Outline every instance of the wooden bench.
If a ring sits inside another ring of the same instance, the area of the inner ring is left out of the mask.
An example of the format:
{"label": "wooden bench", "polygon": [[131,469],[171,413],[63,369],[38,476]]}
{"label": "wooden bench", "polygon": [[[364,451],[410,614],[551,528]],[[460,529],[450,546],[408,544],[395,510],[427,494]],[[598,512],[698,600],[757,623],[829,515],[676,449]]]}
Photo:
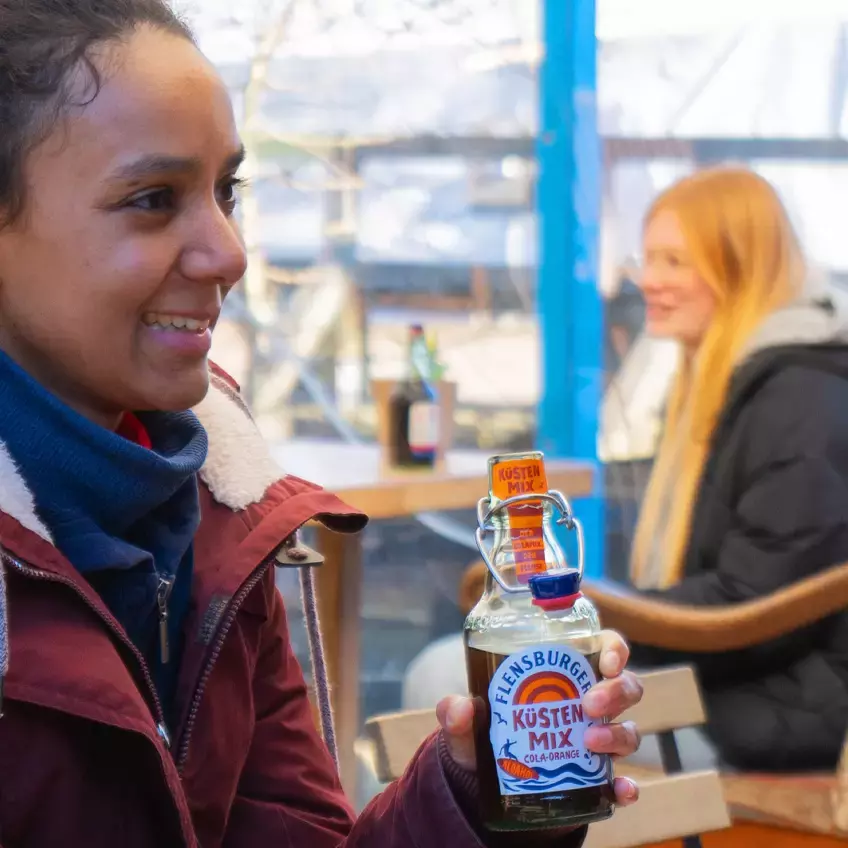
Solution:
{"label": "wooden bench", "polygon": [[[635,722],[643,735],[658,734],[667,774],[646,772],[628,766],[626,759],[616,765],[616,774],[633,776],[640,784],[641,800],[631,807],[618,809],[611,819],[591,826],[585,848],[631,848],[729,828],[730,821],[718,772],[712,771],[680,774],[673,730],[704,724],[705,716],[698,686],[691,668],[662,670],[644,676],[645,693],[642,702],[625,716]],[[380,782],[390,782],[401,775],[418,747],[438,727],[435,710],[424,710],[373,717],[365,724],[365,740],[359,743],[369,745],[376,774]],[[686,845],[698,845],[697,840]]]}
{"label": "wooden bench", "polygon": [[[727,607],[700,608],[668,604],[643,597],[626,588],[598,581],[585,583],[584,590],[599,609],[604,625],[618,630],[632,641],[667,649],[694,653],[739,650],[782,637],[848,608],[848,563],[801,581],[767,597]],[[845,848],[848,840],[848,738],[836,774],[727,774],[721,778],[734,825],[730,830],[705,838],[704,848]]]}

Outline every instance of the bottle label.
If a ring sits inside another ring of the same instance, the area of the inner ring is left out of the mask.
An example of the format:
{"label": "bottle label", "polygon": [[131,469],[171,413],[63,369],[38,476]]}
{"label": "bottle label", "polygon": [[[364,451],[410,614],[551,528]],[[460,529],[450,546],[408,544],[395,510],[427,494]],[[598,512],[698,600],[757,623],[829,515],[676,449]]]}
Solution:
{"label": "bottle label", "polygon": [[565,791],[602,785],[609,780],[609,757],[589,752],[584,746],[584,733],[595,722],[583,714],[582,696],[596,683],[596,675],[588,659],[580,652],[549,644],[529,647],[507,657],[497,669],[488,687],[491,712],[490,739],[495,757],[501,794],[509,796]]}
{"label": "bottle label", "polygon": [[439,408],[435,403],[419,401],[411,404],[409,411],[409,428],[408,439],[410,450],[414,453],[423,453],[435,451],[438,442],[439,428]]}
{"label": "bottle label", "polygon": [[502,500],[518,495],[545,494],[548,490],[546,475],[543,460],[532,457],[521,458],[503,461],[494,466],[492,473],[492,493],[497,499]]}
{"label": "bottle label", "polygon": [[[532,575],[546,572],[546,560],[543,527],[544,512],[541,500],[529,499],[508,507],[509,528],[516,570],[516,578],[519,583],[527,584]],[[535,493],[547,493],[548,487],[543,460],[531,456],[518,459],[503,461],[494,466],[492,474],[492,493],[499,501],[519,495],[529,496]]]}

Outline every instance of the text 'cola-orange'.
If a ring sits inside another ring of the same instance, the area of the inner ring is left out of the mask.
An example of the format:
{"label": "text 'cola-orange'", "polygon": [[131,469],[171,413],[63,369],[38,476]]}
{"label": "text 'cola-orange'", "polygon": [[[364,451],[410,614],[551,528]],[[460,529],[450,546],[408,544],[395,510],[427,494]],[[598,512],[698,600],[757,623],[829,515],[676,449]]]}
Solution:
{"label": "text 'cola-orange'", "polygon": [[[608,818],[615,808],[611,759],[585,749],[584,734],[594,722],[584,713],[582,697],[599,678],[600,625],[596,609],[580,592],[583,563],[583,533],[564,495],[548,489],[543,456],[540,451],[492,457],[489,461],[489,495],[478,503],[477,543],[489,570],[483,595],[465,622],[465,641],[470,693],[475,703],[475,735],[482,821],[491,830],[529,830],[580,825]],[[577,542],[577,564],[570,567],[556,536],[558,526]]]}

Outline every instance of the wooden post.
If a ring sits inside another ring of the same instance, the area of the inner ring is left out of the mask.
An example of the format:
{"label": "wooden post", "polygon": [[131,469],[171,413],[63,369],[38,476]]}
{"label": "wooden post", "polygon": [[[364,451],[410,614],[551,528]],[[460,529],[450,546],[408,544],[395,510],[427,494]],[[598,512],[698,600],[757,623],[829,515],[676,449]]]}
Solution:
{"label": "wooden post", "polygon": [[356,535],[336,534],[319,524],[317,528],[318,547],[326,562],[316,570],[316,591],[335,720],[336,736],[339,753],[339,765],[342,784],[349,797],[356,798],[356,761],[354,753],[354,743],[359,732],[360,664],[360,634],[362,566],[360,536]]}

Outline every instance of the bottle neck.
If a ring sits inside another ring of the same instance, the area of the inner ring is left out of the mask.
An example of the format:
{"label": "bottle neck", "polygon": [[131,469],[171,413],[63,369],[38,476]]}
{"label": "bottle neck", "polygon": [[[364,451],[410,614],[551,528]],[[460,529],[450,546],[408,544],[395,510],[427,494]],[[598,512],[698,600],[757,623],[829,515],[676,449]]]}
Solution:
{"label": "bottle neck", "polygon": [[[496,512],[492,520],[494,531],[492,554],[493,565],[507,584],[528,589],[530,578],[535,575],[566,568],[565,556],[556,539],[553,510],[550,504],[537,501],[529,501],[506,507]],[[493,579],[493,591],[498,592],[502,591]]]}

